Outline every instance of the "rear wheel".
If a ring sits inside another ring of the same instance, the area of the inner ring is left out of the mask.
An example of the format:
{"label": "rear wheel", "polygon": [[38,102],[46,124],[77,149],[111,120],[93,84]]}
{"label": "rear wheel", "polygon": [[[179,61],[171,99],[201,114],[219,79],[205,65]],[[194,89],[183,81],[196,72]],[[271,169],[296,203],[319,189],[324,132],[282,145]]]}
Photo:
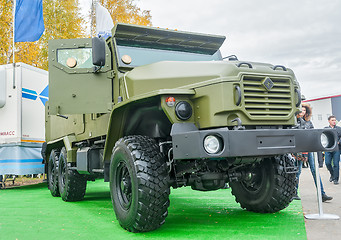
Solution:
{"label": "rear wheel", "polygon": [[58,151],[54,149],[54,150],[51,151],[48,163],[48,187],[52,196],[57,197],[59,197],[60,196],[58,184],[58,167],[59,151]]}
{"label": "rear wheel", "polygon": [[253,212],[270,213],[279,211],[287,207],[292,200],[295,192],[296,180],[295,174],[285,172],[285,167],[293,167],[294,162],[286,155],[271,158],[267,158],[244,171],[244,176],[241,181],[235,182],[231,182],[230,185],[232,189],[232,193],[235,197],[236,201],[240,203],[241,207]]}
{"label": "rear wheel", "polygon": [[119,139],[113,150],[110,167],[110,189],[113,207],[115,211],[116,217],[123,228],[132,232],[144,232],[153,230],[158,228],[163,224],[168,213],[167,209],[169,205],[169,199],[170,189],[168,184],[169,179],[166,162],[163,154],[159,152],[159,147],[153,139],[143,136],[129,136]]}
{"label": "rear wheel", "polygon": [[59,191],[61,196],[64,201],[79,201],[83,199],[86,191],[87,180],[85,176],[78,173],[76,170],[70,169],[71,165],[72,164],[67,162],[67,152],[65,148],[66,147],[63,147],[60,154],[59,159],[58,173]]}

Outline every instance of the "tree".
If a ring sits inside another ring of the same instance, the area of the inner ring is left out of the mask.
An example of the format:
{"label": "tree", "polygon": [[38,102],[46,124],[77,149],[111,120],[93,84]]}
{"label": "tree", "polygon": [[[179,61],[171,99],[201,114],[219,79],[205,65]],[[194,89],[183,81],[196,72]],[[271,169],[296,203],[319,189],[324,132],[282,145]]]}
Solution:
{"label": "tree", "polygon": [[42,37],[39,41],[41,41],[39,59],[40,61],[44,61],[44,69],[48,70],[48,40],[57,39],[61,39],[82,38],[87,37],[85,30],[85,21],[81,15],[78,0],[44,0],[44,6],[43,4],[44,12],[45,28],[45,32]]}
{"label": "tree", "polygon": [[[78,2],[78,0],[43,0],[43,11],[45,28],[45,32],[39,40],[35,42],[23,42],[15,43],[15,62],[23,62],[47,70],[48,68],[48,40],[59,38],[77,38],[86,37],[85,30],[85,22],[80,13]],[[0,64],[7,64],[12,62],[13,46],[12,47],[13,35],[13,16],[12,12],[13,6],[13,0],[0,0],[0,24],[1,28],[0,35],[1,39],[0,40],[1,47],[0,48]]]}
{"label": "tree", "polygon": [[[15,43],[15,61],[27,63],[27,64],[48,70],[48,40],[61,38],[66,39],[90,37],[86,30],[86,22],[81,13],[78,0],[43,0],[43,10],[45,30],[41,38],[35,42],[31,42]],[[113,19],[114,23],[119,22],[130,23],[142,25],[151,25],[151,18],[150,11],[143,11],[134,4],[134,0],[100,0],[99,2],[108,9]],[[0,65],[5,64],[12,63],[13,49],[12,43],[13,39],[13,0],[0,0]]]}
{"label": "tree", "polygon": [[0,0],[0,24],[1,28],[0,33],[0,64],[10,63],[12,55],[12,46],[11,48],[12,40],[12,9],[12,5],[13,5],[12,1],[6,0]]}
{"label": "tree", "polygon": [[[98,1],[101,5],[107,9],[112,17],[114,24],[118,22],[124,23],[128,23],[147,26],[151,26],[152,25],[151,20],[151,15],[149,10],[142,10],[138,7],[137,6],[136,7],[135,0],[98,0]],[[95,23],[91,31],[94,36],[95,28]],[[92,14],[93,20],[94,18],[94,13],[93,11],[90,15]],[[96,1],[93,1],[93,5],[95,5]],[[95,6],[92,7],[95,8]]]}

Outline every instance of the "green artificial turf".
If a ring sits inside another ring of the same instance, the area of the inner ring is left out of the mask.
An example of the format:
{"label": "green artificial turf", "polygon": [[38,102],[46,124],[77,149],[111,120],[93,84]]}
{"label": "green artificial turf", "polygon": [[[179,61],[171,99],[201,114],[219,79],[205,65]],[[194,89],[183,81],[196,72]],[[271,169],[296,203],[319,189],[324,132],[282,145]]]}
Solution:
{"label": "green artificial turf", "polygon": [[0,190],[0,239],[8,240],[35,239],[92,239],[111,239],[115,240],[126,239],[201,239],[209,240],[214,239],[236,239],[240,240],[247,239],[277,239],[307,239],[302,210],[301,201],[295,201],[286,209],[274,214],[258,214],[243,210],[235,201],[229,189],[207,192],[193,191],[189,188],[171,189],[169,213],[165,223],[160,229],[145,233],[130,233],[121,228],[116,219],[112,208],[108,183],[104,183],[102,179],[95,182],[88,182],[87,190],[84,201],[78,202],[64,202],[59,198],[51,196],[46,184],[41,184],[16,188]]}

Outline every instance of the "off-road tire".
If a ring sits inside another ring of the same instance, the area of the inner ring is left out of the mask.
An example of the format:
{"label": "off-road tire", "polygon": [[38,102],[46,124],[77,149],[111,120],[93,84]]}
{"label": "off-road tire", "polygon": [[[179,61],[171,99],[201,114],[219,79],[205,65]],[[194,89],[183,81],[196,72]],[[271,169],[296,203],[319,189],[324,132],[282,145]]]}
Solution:
{"label": "off-road tire", "polygon": [[70,202],[83,200],[86,190],[87,181],[86,176],[79,174],[75,169],[70,169],[71,163],[67,163],[67,152],[64,146],[60,153],[59,160],[58,173],[58,177],[59,189],[60,195],[64,201]]}
{"label": "off-road tire", "polygon": [[144,136],[128,136],[118,140],[116,143],[112,153],[110,167],[110,189],[112,202],[116,217],[123,228],[131,232],[145,232],[157,229],[164,223],[168,214],[169,198],[170,191],[169,182],[169,178],[166,161],[164,155],[160,152],[159,148],[154,139]]}
{"label": "off-road tire", "polygon": [[290,203],[295,193],[296,179],[296,175],[293,173],[287,173],[284,168],[287,167],[294,167],[293,161],[286,155],[275,157],[267,158],[256,164],[250,172],[256,173],[256,176],[251,180],[253,181],[248,180],[236,182],[231,182],[230,186],[232,190],[232,194],[235,196],[236,202],[240,203],[241,207],[253,212],[264,213],[271,213],[279,211],[287,207]]}
{"label": "off-road tire", "polygon": [[59,155],[59,151],[53,149],[50,154],[48,164],[47,162],[48,167],[47,174],[48,185],[48,189],[50,190],[51,195],[55,197],[59,197],[60,196],[58,182],[58,165]]}

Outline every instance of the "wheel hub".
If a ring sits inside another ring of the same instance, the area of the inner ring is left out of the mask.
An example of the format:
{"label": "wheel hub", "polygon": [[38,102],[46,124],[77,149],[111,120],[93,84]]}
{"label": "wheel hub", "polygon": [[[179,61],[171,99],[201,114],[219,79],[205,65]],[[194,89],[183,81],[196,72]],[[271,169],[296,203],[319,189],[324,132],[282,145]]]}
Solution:
{"label": "wheel hub", "polygon": [[247,189],[252,192],[257,192],[262,185],[263,177],[263,172],[257,168],[254,168],[252,171],[248,172],[246,172],[243,178],[242,183],[246,189]]}
{"label": "wheel hub", "polygon": [[64,162],[64,158],[63,160],[62,158],[59,164],[60,169],[61,167],[61,180],[60,178],[61,182],[61,190],[63,190],[65,186],[66,178],[66,167]]}
{"label": "wheel hub", "polygon": [[118,168],[117,183],[118,193],[118,197],[120,204],[123,208],[127,210],[129,207],[131,203],[132,195],[132,186],[131,179],[127,166],[123,163],[121,163]]}
{"label": "wheel hub", "polygon": [[130,193],[131,191],[131,182],[129,176],[127,178],[126,176],[122,178],[121,184],[121,188],[124,194],[126,195]]}

